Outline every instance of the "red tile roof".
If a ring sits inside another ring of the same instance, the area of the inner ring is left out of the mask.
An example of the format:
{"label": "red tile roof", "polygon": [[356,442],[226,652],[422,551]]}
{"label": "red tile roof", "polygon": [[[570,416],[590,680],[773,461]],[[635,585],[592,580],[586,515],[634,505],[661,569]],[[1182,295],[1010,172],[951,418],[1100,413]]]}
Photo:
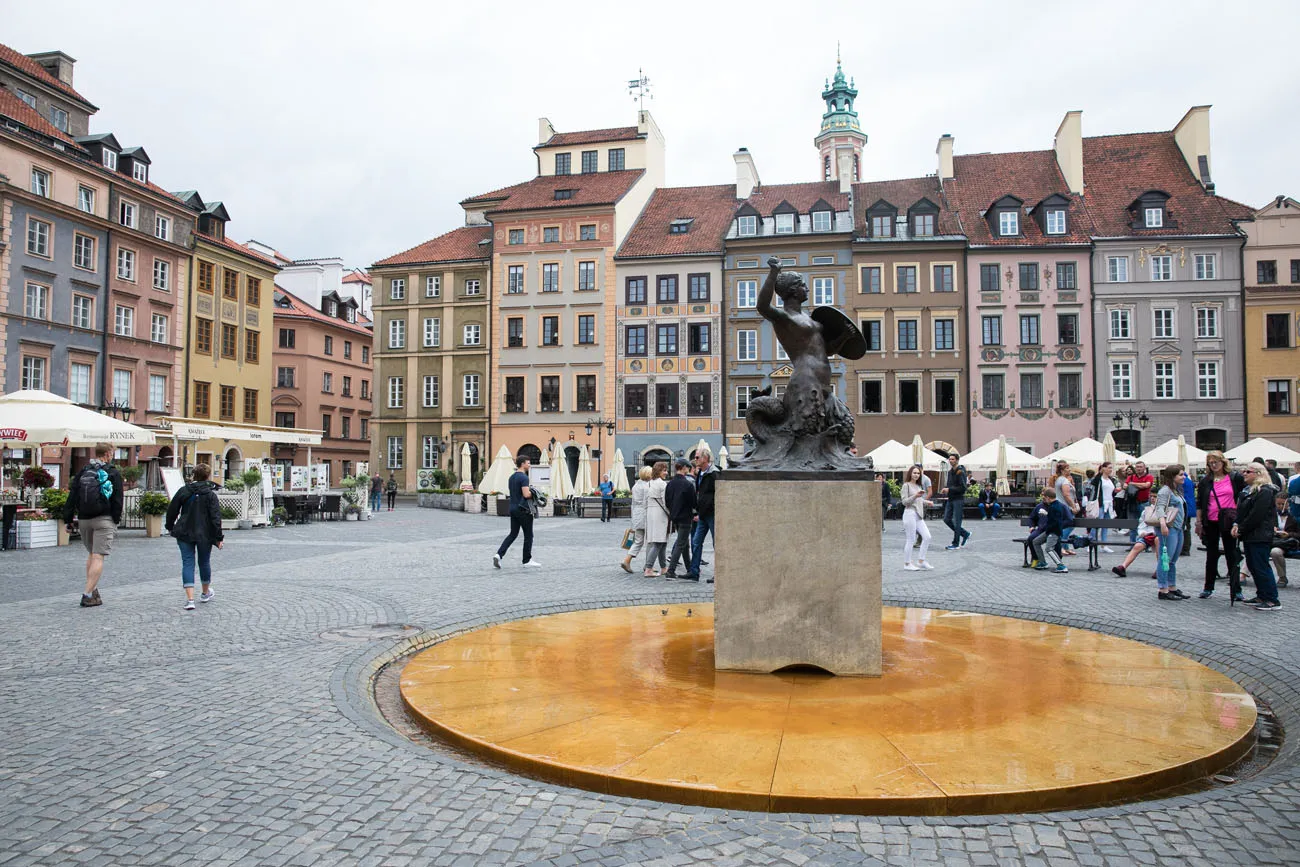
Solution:
{"label": "red tile roof", "polygon": [[[1248,217],[1252,209],[1205,192],[1185,161],[1171,131],[1083,138],[1085,194],[1088,209],[1096,226],[1096,235],[1103,237],[1131,236],[1223,235],[1237,233],[1230,219]],[[1168,218],[1173,224],[1157,229],[1133,229],[1128,208],[1141,194],[1151,190],[1160,190],[1172,196],[1167,203]]]}
{"label": "red tile roof", "polygon": [[847,211],[851,208],[848,194],[839,192],[839,181],[833,181],[785,184],[763,185],[755,189],[746,202],[765,216],[771,215],[783,201],[787,202],[801,214],[809,213],[813,205],[819,200],[823,200],[836,211]]}
{"label": "red tile roof", "polygon": [[555,133],[545,142],[541,143],[536,147],[546,147],[587,144],[634,140],[641,136],[637,126],[625,127],[562,133]]}
{"label": "red tile roof", "polygon": [[[724,185],[657,189],[627,235],[617,254],[619,258],[722,253],[723,241],[737,206],[734,184]],[[679,218],[694,218],[688,232],[681,234],[670,234],[669,225]]]}
{"label": "red tile roof", "polygon": [[[1009,153],[962,155],[954,157],[954,179],[945,183],[950,203],[957,208],[963,229],[971,245],[1011,246],[1088,243],[1093,228],[1088,209],[1080,197],[1070,193],[1052,150]],[[984,213],[996,200],[1009,195],[1021,199],[1023,203],[1020,213],[1021,238],[1000,238],[991,232]],[[1067,216],[1068,232],[1063,235],[1046,235],[1027,211],[1054,193],[1068,198]],[[1085,168],[1085,183],[1090,184]]]}
{"label": "red tile roof", "polygon": [[275,305],[272,316],[308,319],[322,323],[369,338],[372,334],[371,330],[365,326],[371,322],[357,310],[357,323],[350,323],[344,319],[327,315],[277,284],[274,290],[291,302],[288,308]]}
{"label": "red tile roof", "polygon": [[[490,205],[488,213],[498,213],[600,205],[612,205],[619,201],[644,173],[644,169],[569,175],[548,175],[536,177],[532,180],[462,200],[461,205]],[[573,190],[571,198],[559,200],[555,199],[555,190]]]}
{"label": "red tile roof", "polygon": [[17,69],[23,73],[73,97],[87,105],[92,105],[86,98],[51,74],[47,70],[34,60],[6,45],[0,44],[0,63],[4,63]]}
{"label": "red tile roof", "polygon": [[214,245],[223,247],[264,264],[277,271],[281,270],[279,264],[273,260],[240,243],[227,239],[220,239],[196,230],[195,235],[196,239],[201,240]]}
{"label": "red tile roof", "polygon": [[346,284],[353,283],[359,283],[367,285],[372,285],[372,281],[365,271],[358,269],[350,272],[342,278],[342,283]]}
{"label": "red tile roof", "polygon": [[491,253],[491,245],[479,243],[491,238],[492,226],[471,226],[458,228],[405,251],[375,262],[372,267],[395,265],[421,264],[488,259]]}
{"label": "red tile roof", "polygon": [[0,87],[0,114],[10,118],[40,134],[61,141],[79,153],[85,154],[84,149],[70,136],[54,126],[9,89]]}
{"label": "red tile roof", "polygon": [[942,191],[936,177],[926,177],[853,184],[854,202],[859,211],[855,216],[855,231],[860,235],[866,235],[866,211],[881,199],[896,207],[900,215],[906,214],[909,208],[924,198],[940,208],[935,233],[941,235],[962,235],[962,229],[955,210]]}

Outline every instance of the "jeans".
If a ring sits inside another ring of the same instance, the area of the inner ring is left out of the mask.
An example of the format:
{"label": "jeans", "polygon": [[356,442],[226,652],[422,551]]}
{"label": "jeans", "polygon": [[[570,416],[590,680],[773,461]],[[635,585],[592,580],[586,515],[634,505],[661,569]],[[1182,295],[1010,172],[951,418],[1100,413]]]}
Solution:
{"label": "jeans", "polygon": [[964,502],[964,497],[952,496],[944,504],[943,522],[954,532],[952,546],[958,546],[964,538],[969,537],[970,533],[962,528]]}
{"label": "jeans", "polygon": [[1002,509],[1002,504],[997,502],[990,504],[979,503],[978,507],[982,518],[988,518],[990,510],[994,519],[998,518]]}
{"label": "jeans", "polygon": [[1276,579],[1271,567],[1269,554],[1271,543],[1267,542],[1246,542],[1244,546],[1246,563],[1255,583],[1258,598],[1263,601],[1270,602],[1279,602]]}
{"label": "jeans", "polygon": [[604,522],[609,522],[612,518],[613,499],[602,498],[601,503],[601,520]]}
{"label": "jeans", "polygon": [[1240,578],[1240,569],[1241,557],[1238,540],[1231,535],[1231,525],[1217,519],[1203,521],[1203,540],[1207,548],[1204,584],[1204,590],[1214,591],[1217,578],[1217,565],[1221,549],[1226,562],[1231,593],[1235,596],[1241,591]]}
{"label": "jeans", "polygon": [[[1177,573],[1177,562],[1182,552],[1183,544],[1183,532],[1181,528],[1175,527],[1170,527],[1167,537],[1157,532],[1157,580],[1159,590],[1165,590],[1176,587]],[[1169,561],[1167,569],[1163,567],[1162,563],[1166,553]]]}
{"label": "jeans", "polygon": [[912,563],[913,543],[918,533],[921,540],[918,561],[925,561],[931,539],[930,531],[921,516],[917,514],[914,508],[906,507],[902,517],[904,533],[904,561],[905,565]]}
{"label": "jeans", "polygon": [[504,557],[508,550],[522,530],[524,537],[522,560],[525,564],[531,561],[533,538],[533,517],[530,512],[524,511],[522,512],[512,512],[510,516],[510,531],[501,544],[497,553],[499,557]]}
{"label": "jeans", "polygon": [[1139,532],[1140,530],[1144,535],[1148,530],[1148,525],[1143,524],[1141,520],[1142,515],[1145,510],[1147,503],[1135,499],[1128,502],[1127,516],[1131,518],[1137,518],[1138,522],[1136,526],[1131,530],[1129,535],[1131,544],[1136,544]]}
{"label": "jeans", "polygon": [[688,576],[694,578],[699,577],[699,568],[702,560],[703,546],[706,535],[713,535],[713,539],[716,546],[716,537],[714,533],[714,526],[715,516],[711,514],[707,515],[701,514],[696,524],[691,545],[691,562],[694,566],[693,570],[688,572]]}
{"label": "jeans", "polygon": [[691,543],[692,525],[689,521],[676,525],[676,537],[668,561],[667,574],[675,577],[679,558],[683,560],[686,574],[698,574],[698,568],[691,570],[692,556]]}
{"label": "jeans", "polygon": [[370,500],[370,505],[371,511],[378,511],[381,509],[382,501],[382,491],[378,490],[371,491]]}
{"label": "jeans", "polygon": [[196,554],[201,583],[205,586],[211,584],[211,574],[210,557],[212,546],[210,542],[196,543],[177,539],[182,561],[182,582],[184,587],[192,587],[194,583]]}

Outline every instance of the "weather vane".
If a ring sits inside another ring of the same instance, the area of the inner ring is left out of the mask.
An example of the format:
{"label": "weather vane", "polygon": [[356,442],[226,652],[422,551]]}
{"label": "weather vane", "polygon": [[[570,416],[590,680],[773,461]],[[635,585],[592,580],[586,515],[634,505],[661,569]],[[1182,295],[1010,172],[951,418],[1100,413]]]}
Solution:
{"label": "weather vane", "polygon": [[633,99],[638,101],[640,110],[644,110],[644,102],[646,98],[653,99],[653,95],[650,91],[650,80],[644,74],[643,69],[638,68],[639,75],[638,79],[628,81],[628,93],[632,95]]}

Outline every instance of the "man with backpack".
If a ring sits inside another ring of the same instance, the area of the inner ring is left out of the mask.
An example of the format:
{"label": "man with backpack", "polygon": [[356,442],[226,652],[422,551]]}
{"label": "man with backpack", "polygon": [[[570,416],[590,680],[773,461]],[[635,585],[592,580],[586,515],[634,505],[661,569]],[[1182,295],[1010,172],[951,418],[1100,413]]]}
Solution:
{"label": "man with backpack", "polygon": [[177,539],[182,561],[182,582],[186,597],[185,610],[194,610],[194,578],[196,559],[202,585],[199,601],[205,603],[212,601],[210,554],[214,544],[219,549],[224,547],[220,507],[214,484],[210,482],[210,467],[202,463],[194,467],[192,480],[176,493],[168,508],[165,524],[166,531]]}
{"label": "man with backpack", "polygon": [[64,508],[63,519],[70,532],[73,519],[77,518],[82,541],[88,553],[86,568],[86,585],[80,603],[80,607],[95,607],[103,604],[97,588],[104,566],[104,558],[111,553],[117,526],[121,521],[123,506],[123,482],[119,471],[109,461],[112,451],[111,445],[101,443],[94,448],[95,456],[78,474],[70,486],[69,495]]}

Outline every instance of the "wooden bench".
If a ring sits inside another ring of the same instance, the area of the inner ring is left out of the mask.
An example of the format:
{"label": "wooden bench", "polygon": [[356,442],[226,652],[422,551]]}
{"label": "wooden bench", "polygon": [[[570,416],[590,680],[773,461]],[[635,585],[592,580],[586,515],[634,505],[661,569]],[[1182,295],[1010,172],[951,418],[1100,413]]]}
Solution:
{"label": "wooden bench", "polygon": [[[574,497],[576,515],[581,518],[600,518],[602,509],[601,503],[602,497]],[[615,498],[613,502],[612,518],[631,518],[631,502],[629,498]]]}
{"label": "wooden bench", "polygon": [[[1138,518],[1095,519],[1076,517],[1070,530],[1096,530],[1105,529],[1118,530],[1126,533],[1132,531],[1138,524]],[[1096,539],[1088,538],[1089,562],[1088,571],[1100,570],[1099,550],[1103,543]],[[1030,564],[1029,555],[1029,546],[1025,545],[1028,537],[1013,539],[1013,542],[1021,543],[1024,549],[1022,565],[1027,568]],[[1030,516],[1020,519],[1020,526],[1032,527]],[[1063,542],[1070,537],[1062,537]]]}

